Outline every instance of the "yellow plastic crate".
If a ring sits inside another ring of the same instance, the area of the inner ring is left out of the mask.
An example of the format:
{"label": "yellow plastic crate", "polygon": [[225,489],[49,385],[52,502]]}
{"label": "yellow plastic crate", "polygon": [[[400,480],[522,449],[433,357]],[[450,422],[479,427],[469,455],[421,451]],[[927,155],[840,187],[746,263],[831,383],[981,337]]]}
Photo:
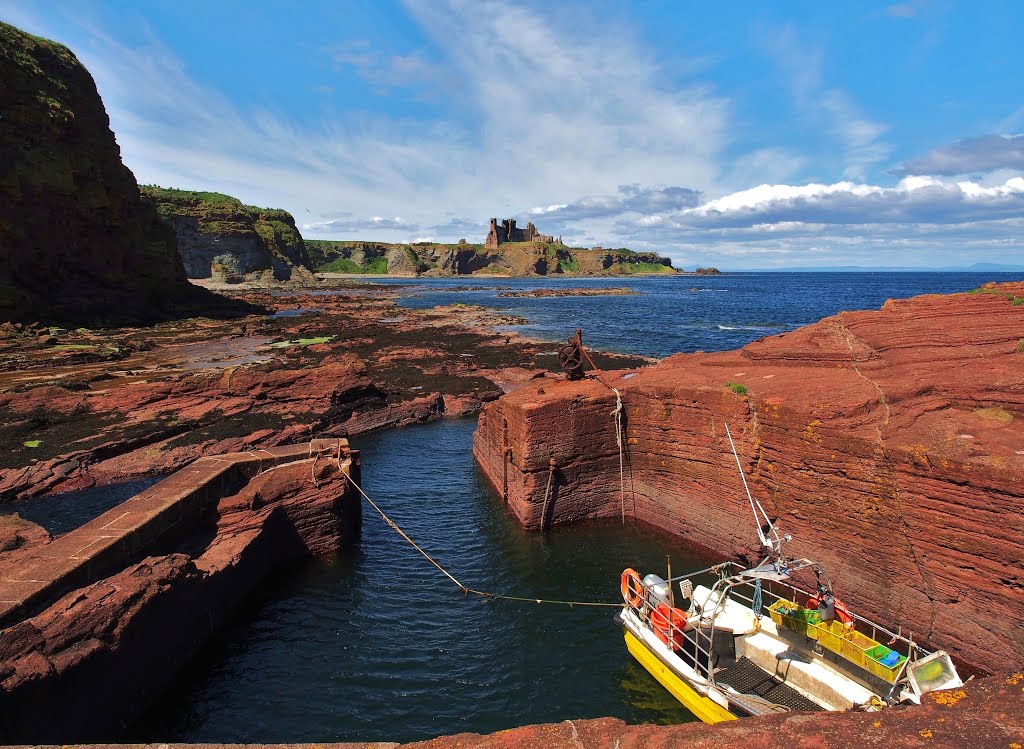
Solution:
{"label": "yellow plastic crate", "polygon": [[798,608],[794,602],[783,599],[779,599],[769,607],[769,613],[773,622],[778,626],[790,628],[787,622],[791,622],[793,617],[787,616],[783,616],[779,609],[788,610]]}
{"label": "yellow plastic crate", "polygon": [[866,665],[866,670],[889,683],[893,683],[896,679],[902,669],[903,665],[906,660],[906,656],[900,655],[899,660],[892,666],[887,666],[876,659],[888,653],[890,649],[882,645],[879,645],[867,652]]}
{"label": "yellow plastic crate", "polygon": [[769,607],[769,613],[773,621],[777,625],[798,633],[803,634],[816,639],[815,629],[817,625],[817,611],[802,607],[791,601],[780,599]]}
{"label": "yellow plastic crate", "polygon": [[867,668],[868,661],[869,659],[867,653],[878,646],[879,643],[863,634],[854,630],[848,630],[848,634],[843,640],[841,645],[843,658],[863,668]]}
{"label": "yellow plastic crate", "polygon": [[843,655],[843,642],[850,631],[846,626],[835,620],[827,622],[823,622],[816,625],[817,635],[817,639],[822,646],[827,649],[838,654]]}

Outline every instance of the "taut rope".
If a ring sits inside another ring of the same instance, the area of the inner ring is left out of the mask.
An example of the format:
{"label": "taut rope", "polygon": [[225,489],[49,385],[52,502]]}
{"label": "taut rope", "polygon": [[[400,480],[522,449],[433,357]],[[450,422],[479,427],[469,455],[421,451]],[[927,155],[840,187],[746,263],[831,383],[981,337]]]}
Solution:
{"label": "taut rope", "polygon": [[618,603],[592,602],[545,599],[494,593],[478,590],[465,585],[457,579],[432,557],[410,537],[393,521],[384,512],[348,474],[343,471],[342,473],[351,484],[362,496],[380,515],[385,522],[453,583],[461,589],[464,595],[474,595],[493,600],[502,600],[541,604],[552,604],[573,606],[622,608],[622,604]]}

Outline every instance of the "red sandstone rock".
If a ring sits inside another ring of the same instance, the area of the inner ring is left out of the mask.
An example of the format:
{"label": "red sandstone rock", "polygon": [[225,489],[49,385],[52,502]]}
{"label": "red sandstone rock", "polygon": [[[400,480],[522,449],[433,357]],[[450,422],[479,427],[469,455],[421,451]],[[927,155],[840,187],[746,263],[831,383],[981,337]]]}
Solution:
{"label": "red sandstone rock", "polygon": [[[145,330],[153,345],[136,346],[139,330],[61,333],[61,342],[96,349],[80,362],[81,350],[73,349],[74,359],[25,335],[0,344],[0,501],[114,482],[135,476],[172,471],[203,455],[298,442],[317,437],[350,436],[381,428],[476,412],[482,404],[539,373],[538,353],[548,348],[510,335],[491,333],[487,326],[509,321],[480,308],[458,305],[422,311],[399,310],[391,298],[363,295],[273,297],[267,294],[249,294],[244,298],[272,306],[318,308],[322,312],[294,318],[247,318],[242,338],[237,325],[195,320]],[[274,338],[283,342],[329,336],[325,344],[267,347]],[[131,354],[96,354],[130,349]],[[25,441],[39,443],[30,450]]]}
{"label": "red sandstone rock", "polygon": [[0,564],[3,564],[4,555],[21,550],[48,543],[50,539],[49,533],[39,525],[23,518],[16,514],[0,515]]}
{"label": "red sandstone rock", "polygon": [[[68,594],[41,613],[0,631],[0,743],[105,740],[120,733],[159,696],[160,692],[239,605],[276,568],[313,555],[329,555],[351,540],[358,527],[358,501],[334,460],[320,459],[286,464],[259,474],[236,494],[219,502],[215,528],[199,527],[179,538],[177,552],[147,558],[116,574]],[[354,499],[342,509],[342,496]]]}
{"label": "red sandstone rock", "polygon": [[[756,556],[756,540],[749,509],[722,426],[730,424],[753,493],[794,539],[789,552],[814,558],[829,571],[847,603],[868,616],[901,625],[917,638],[947,649],[972,669],[989,673],[1024,663],[1024,429],[1024,306],[1012,303],[1024,295],[1024,284],[1008,284],[976,294],[933,295],[888,302],[880,311],[843,313],[790,333],[760,340],[731,353],[677,355],[627,378],[625,372],[609,373],[604,380],[620,390],[625,408],[625,514],[723,554]],[[593,379],[579,383],[545,382],[542,387],[527,386],[485,407],[475,441],[476,459],[500,492],[506,486],[511,510],[527,528],[539,527],[550,458],[559,466],[550,510],[554,524],[620,514],[618,456],[612,412],[616,399],[608,387]],[[742,396],[728,387],[728,382],[748,389]]]}

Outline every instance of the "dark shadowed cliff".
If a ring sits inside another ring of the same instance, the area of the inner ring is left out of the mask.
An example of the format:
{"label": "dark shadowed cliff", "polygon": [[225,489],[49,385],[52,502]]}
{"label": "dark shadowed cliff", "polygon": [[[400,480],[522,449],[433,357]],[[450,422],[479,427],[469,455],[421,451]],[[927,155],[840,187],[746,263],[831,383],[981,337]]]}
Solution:
{"label": "dark shadowed cliff", "polygon": [[101,99],[90,74],[66,47],[0,23],[0,278],[0,320],[92,324],[141,322],[200,312],[230,312],[229,303],[187,283],[172,231],[159,221],[155,208],[141,200],[134,174],[123,164]]}

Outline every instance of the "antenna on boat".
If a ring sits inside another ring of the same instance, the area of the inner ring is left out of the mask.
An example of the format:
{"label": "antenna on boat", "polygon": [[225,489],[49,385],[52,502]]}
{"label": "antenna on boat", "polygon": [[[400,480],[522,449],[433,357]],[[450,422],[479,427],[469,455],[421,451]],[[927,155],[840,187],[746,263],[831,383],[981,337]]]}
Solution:
{"label": "antenna on boat", "polygon": [[[755,519],[755,524],[760,541],[763,546],[771,550],[777,554],[781,555],[781,540],[778,533],[760,502],[753,498],[748,486],[736,448],[727,423],[725,423],[725,428],[741,479]],[[763,529],[766,525],[771,538],[767,537]],[[789,540],[788,535],[784,540]]]}

